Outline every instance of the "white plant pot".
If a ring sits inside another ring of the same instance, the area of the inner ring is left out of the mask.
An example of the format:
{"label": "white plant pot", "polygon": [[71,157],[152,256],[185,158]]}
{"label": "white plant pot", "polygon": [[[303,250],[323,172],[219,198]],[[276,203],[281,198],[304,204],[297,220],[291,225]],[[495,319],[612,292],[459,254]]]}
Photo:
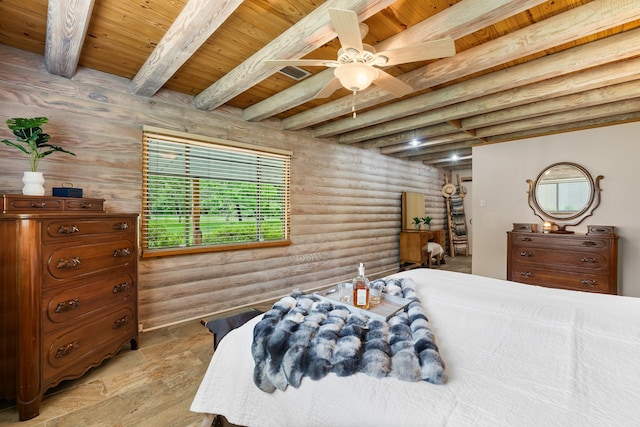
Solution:
{"label": "white plant pot", "polygon": [[26,172],[25,170],[22,180],[24,184],[22,191],[22,195],[28,195],[43,196],[45,193],[44,183],[45,181],[42,172]]}

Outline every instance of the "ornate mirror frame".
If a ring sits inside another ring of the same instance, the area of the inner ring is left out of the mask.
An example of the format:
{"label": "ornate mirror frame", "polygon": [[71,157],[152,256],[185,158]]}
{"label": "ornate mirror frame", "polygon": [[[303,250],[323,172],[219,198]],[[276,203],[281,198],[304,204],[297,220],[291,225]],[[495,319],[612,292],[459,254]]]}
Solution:
{"label": "ornate mirror frame", "polygon": [[[535,181],[530,180],[526,180],[528,187],[528,202],[535,215],[545,223],[555,224],[557,229],[553,228],[551,232],[564,233],[573,233],[565,230],[567,226],[577,226],[588,217],[592,216],[594,211],[599,205],[601,200],[600,195],[600,181],[604,176],[598,175],[595,180],[585,168],[575,163],[567,162],[559,162],[546,167],[538,176]],[[584,176],[589,186],[589,196],[582,209],[565,216],[556,216],[542,208],[538,198],[537,191],[540,184],[551,170],[557,167],[565,167],[574,168]],[[563,222],[558,225],[558,221]]]}

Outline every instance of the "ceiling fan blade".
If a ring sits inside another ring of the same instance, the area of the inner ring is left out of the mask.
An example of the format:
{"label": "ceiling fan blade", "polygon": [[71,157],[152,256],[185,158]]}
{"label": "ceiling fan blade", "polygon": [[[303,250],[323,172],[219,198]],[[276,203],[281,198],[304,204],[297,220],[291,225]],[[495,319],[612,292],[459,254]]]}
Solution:
{"label": "ceiling fan blade", "polygon": [[265,60],[265,64],[271,66],[316,66],[333,67],[337,67],[339,63],[334,60],[319,60],[311,59],[307,60],[303,59],[299,59],[297,60]]}
{"label": "ceiling fan blade", "polygon": [[347,10],[330,8],[329,13],[334,26],[343,49],[347,50],[350,48],[354,48],[359,52],[363,52],[363,46],[358,18],[357,14],[351,10]]}
{"label": "ceiling fan blade", "polygon": [[382,70],[379,70],[379,77],[374,80],[373,84],[379,87],[397,97],[402,97],[409,94],[415,90],[411,86],[407,84],[388,73]]}
{"label": "ceiling fan blade", "polygon": [[381,63],[378,65],[387,66],[426,60],[437,58],[442,58],[452,56],[456,54],[455,45],[453,39],[448,37],[442,39],[411,45],[378,53],[378,57],[384,56],[389,60],[385,63]]}
{"label": "ceiling fan blade", "polygon": [[337,90],[342,88],[340,81],[335,77],[327,83],[314,97],[313,99],[326,98],[330,96]]}

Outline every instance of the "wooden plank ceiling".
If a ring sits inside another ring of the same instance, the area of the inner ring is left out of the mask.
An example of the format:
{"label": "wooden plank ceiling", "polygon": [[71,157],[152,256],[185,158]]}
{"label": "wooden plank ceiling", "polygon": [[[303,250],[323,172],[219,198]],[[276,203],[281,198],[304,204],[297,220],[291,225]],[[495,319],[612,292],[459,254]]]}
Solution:
{"label": "wooden plank ceiling", "polygon": [[[72,78],[79,65],[131,79],[131,91],[139,96],[152,97],[162,88],[193,95],[193,108],[210,111],[223,106],[239,108],[245,120],[254,121],[279,119],[283,129],[312,129],[315,136],[429,164],[448,166],[454,153],[459,157],[457,165],[471,165],[471,146],[640,120],[640,0],[326,0],[33,0],[1,0],[0,5],[0,43],[42,55],[49,73]],[[311,75],[299,82],[278,72],[279,67],[264,65],[266,59],[336,59],[340,45],[327,10],[333,7],[353,10],[370,29],[363,40],[378,51],[448,37],[454,38],[457,53],[452,57],[398,65],[384,69],[414,88],[414,92],[399,99],[374,86],[355,94],[341,88],[326,100],[312,98],[333,76],[333,68],[304,67]]]}

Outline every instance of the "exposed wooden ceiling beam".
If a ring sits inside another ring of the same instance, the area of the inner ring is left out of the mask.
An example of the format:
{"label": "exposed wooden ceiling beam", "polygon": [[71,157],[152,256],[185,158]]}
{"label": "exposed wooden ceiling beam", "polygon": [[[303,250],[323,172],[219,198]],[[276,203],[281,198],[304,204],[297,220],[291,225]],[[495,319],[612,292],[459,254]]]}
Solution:
{"label": "exposed wooden ceiling beam", "polygon": [[635,99],[620,101],[557,113],[534,117],[527,119],[485,127],[477,129],[477,135],[480,137],[492,137],[498,135],[511,133],[548,126],[585,120],[601,118],[627,113],[631,113],[640,111],[640,98]]}
{"label": "exposed wooden ceiling beam", "polygon": [[438,160],[428,161],[423,161],[422,164],[444,169],[459,170],[468,169],[472,169],[472,155],[470,154],[464,157],[460,157],[456,160],[452,160],[451,158],[443,158]]}
{"label": "exposed wooden ceiling beam", "polygon": [[195,97],[194,104],[200,110],[212,110],[220,106],[253,86],[258,82],[278,71],[279,67],[265,65],[265,60],[272,59],[296,59],[304,56],[324,44],[335,38],[336,34],[328,12],[329,8],[339,8],[353,10],[358,16],[361,21],[368,18],[394,2],[396,0],[331,0],[325,2],[286,31]]}
{"label": "exposed wooden ceiling beam", "polygon": [[448,145],[454,142],[466,141],[470,141],[471,139],[468,134],[463,131],[453,133],[431,138],[424,140],[417,145],[413,146],[407,143],[388,146],[380,148],[380,152],[383,154],[408,153],[422,153],[430,151],[434,151],[435,146],[446,144]]}
{"label": "exposed wooden ceiling beam", "polygon": [[603,126],[613,123],[622,123],[636,121],[640,121],[640,111],[635,112],[619,114],[585,120],[580,120],[573,122],[539,127],[488,137],[488,143],[498,143],[512,141],[521,139],[541,136],[586,129]]}
{"label": "exposed wooden ceiling beam", "polygon": [[423,164],[439,168],[445,170],[456,170],[456,172],[459,170],[472,169],[472,157],[471,155],[454,162],[449,159],[445,159],[439,162],[422,162]]}
{"label": "exposed wooden ceiling beam", "polygon": [[[566,42],[640,18],[640,10],[635,3],[624,0],[595,0],[584,5],[547,19],[448,58],[437,61],[398,77],[416,89],[421,90],[484,70],[502,63],[514,60],[528,54],[533,54]],[[282,120],[283,129],[300,129],[350,112],[353,105],[353,99],[349,95]],[[371,88],[358,94],[356,108],[370,107],[393,98],[381,89]]]}
{"label": "exposed wooden ceiling beam", "polygon": [[86,35],[95,0],[80,1],[76,0],[48,0],[47,27],[44,60],[45,67],[50,74],[71,78],[75,74]]}
{"label": "exposed wooden ceiling beam", "polygon": [[[452,162],[452,153],[448,151],[444,150],[442,151],[429,154],[424,154],[416,156],[410,157],[407,159],[414,161],[421,161],[426,164],[429,164],[445,162]],[[459,157],[464,157],[472,155],[472,149],[469,147],[457,150],[455,154]]]}
{"label": "exposed wooden ceiling beam", "polygon": [[[474,129],[516,121],[549,114],[560,113],[578,109],[637,98],[640,94],[640,79],[628,82],[552,98],[510,108],[506,108],[502,110],[471,117],[462,120],[462,129]],[[638,58],[636,67],[640,67],[640,58]],[[636,72],[636,77],[640,77]]]}
{"label": "exposed wooden ceiling beam", "polygon": [[453,133],[459,130],[449,123],[440,123],[435,125],[405,132],[397,133],[392,135],[354,143],[354,146],[361,148],[378,148],[405,143],[406,143],[415,139],[420,140]]}
{"label": "exposed wooden ceiling beam", "polygon": [[228,18],[244,0],[190,0],[170,27],[134,78],[131,83],[131,91],[137,95],[152,97],[173,75]]}
{"label": "exposed wooden ceiling beam", "polygon": [[[439,144],[427,150],[422,148],[414,150],[410,150],[396,153],[392,153],[393,157],[404,158],[411,158],[415,160],[423,160],[433,158],[431,157],[421,157],[424,156],[437,156],[442,154],[440,153],[450,153],[451,151],[460,152],[469,149],[474,145],[474,141],[468,139],[464,139],[454,143],[444,144]],[[462,132],[460,135],[464,135]]]}
{"label": "exposed wooden ceiling beam", "polygon": [[[542,0],[466,0],[462,3],[458,3],[394,36],[377,44],[373,47],[379,51],[387,50],[411,44],[433,40],[447,36],[456,39],[460,38],[486,27],[498,21],[514,15],[545,1]],[[262,120],[309,101],[334,77],[332,69],[327,69],[244,110],[242,119],[250,121]]]}
{"label": "exposed wooden ceiling beam", "polygon": [[[503,134],[517,134],[522,137],[522,132],[551,127],[549,123],[556,122],[560,125],[570,124],[579,121],[597,119],[600,125],[614,120],[619,120],[619,114],[633,113],[638,106],[640,91],[640,79],[605,88],[600,88],[516,107],[494,114],[490,113],[469,118],[473,123],[485,125],[475,129],[476,143],[484,141],[493,142]],[[447,144],[452,147],[461,140],[469,140],[469,135],[462,132],[447,134],[427,140],[423,147],[429,147],[433,141],[438,145],[438,149],[425,149],[417,150],[404,145],[406,153],[400,154],[401,157],[412,156],[417,152],[437,151]],[[402,145],[381,148],[382,153],[388,153],[399,152]],[[540,134],[533,131],[532,135]]]}
{"label": "exposed wooden ceiling beam", "polygon": [[[640,28],[614,36],[515,66],[508,70],[502,70],[444,88],[419,97],[423,102],[424,111],[419,114],[354,131],[341,135],[339,139],[340,143],[351,143],[432,125],[444,121],[463,118],[550,98],[581,90],[586,90],[637,79],[640,65],[640,57],[618,62],[613,61],[640,55]],[[407,112],[404,100],[393,106]],[[432,105],[439,105],[444,103],[452,105],[431,109]],[[505,87],[509,89],[483,96],[481,94],[494,92]],[[476,123],[463,127],[468,129],[480,126]],[[379,109],[387,110],[386,106]]]}
{"label": "exposed wooden ceiling beam", "polygon": [[[610,121],[633,120],[638,118],[640,107],[640,81],[633,81],[606,88],[602,88],[565,96],[550,100],[512,108],[507,116],[501,115],[497,118],[498,124],[478,129],[477,135],[491,142],[497,142],[501,135],[510,135],[515,139],[542,135],[567,130],[573,130],[591,126],[601,125]],[[431,140],[421,148],[413,148],[394,146],[382,148],[381,153],[418,160],[428,160],[437,157],[437,153],[461,149],[477,145],[477,141],[469,140],[466,134],[461,132],[444,135]],[[636,115],[622,118],[623,114]],[[509,122],[501,123],[506,118]]]}

